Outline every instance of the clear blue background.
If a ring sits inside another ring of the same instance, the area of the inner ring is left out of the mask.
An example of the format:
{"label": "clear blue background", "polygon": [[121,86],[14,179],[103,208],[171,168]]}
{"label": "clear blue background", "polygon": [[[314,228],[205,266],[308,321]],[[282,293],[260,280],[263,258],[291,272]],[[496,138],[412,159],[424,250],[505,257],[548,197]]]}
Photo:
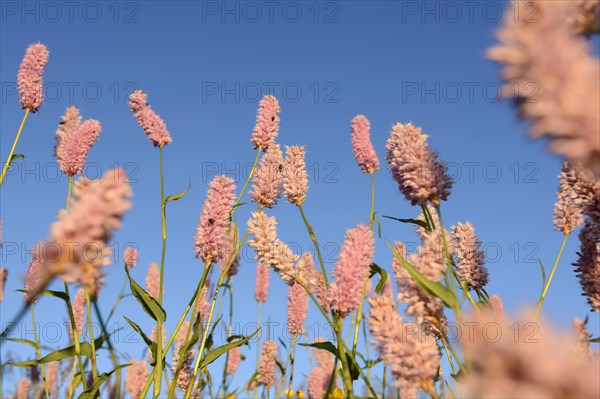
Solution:
{"label": "clear blue background", "polygon": [[[47,102],[29,119],[17,150],[27,156],[15,162],[1,193],[3,251],[2,263],[10,272],[0,320],[6,324],[23,302],[19,293],[33,243],[45,238],[58,210],[64,206],[68,179],[58,174],[53,154],[54,132],[67,105],[76,104],[85,118],[100,119],[103,128],[99,140],[89,153],[87,175],[93,177],[115,165],[126,167],[133,183],[133,208],[125,217],[123,227],[114,236],[116,263],[107,269],[107,282],[100,298],[106,314],[123,283],[122,248],[132,242],[140,248],[139,264],[132,274],[142,283],[149,263],[160,259],[158,154],[135,121],[127,105],[127,95],[138,86],[146,92],[154,109],[165,119],[174,141],[165,150],[166,194],[181,192],[191,181],[191,190],[185,198],[169,205],[165,298],[170,333],[200,277],[202,266],[193,254],[193,237],[209,180],[220,172],[234,177],[241,188],[254,156],[249,140],[254,124],[258,100],[272,88],[282,107],[279,143],[306,145],[310,184],[305,210],[323,246],[329,272],[333,269],[345,230],[368,221],[370,189],[368,176],[361,173],[353,158],[349,138],[349,120],[361,113],[370,118],[372,139],[383,165],[376,175],[378,216],[414,217],[419,213],[400,195],[383,159],[389,130],[395,122],[413,122],[430,135],[430,144],[449,165],[455,182],[449,202],[443,204],[447,226],[469,219],[485,245],[491,277],[488,292],[501,295],[509,312],[535,304],[542,289],[538,258],[550,269],[563,236],[552,230],[552,214],[561,160],[546,152],[543,141],[531,142],[510,103],[497,100],[499,68],[485,57],[501,15],[518,15],[503,2],[418,2],[365,1],[269,3],[164,1],[132,2],[82,2],[70,9],[61,2],[2,2],[0,38],[1,58],[1,155],[4,162],[23,114],[14,80],[26,47],[37,40],[49,46],[51,56],[44,76]],[[570,264],[575,260],[579,241],[573,235],[568,243],[543,312],[556,323],[569,328],[573,316],[585,317],[589,310]],[[250,333],[256,318],[253,250],[246,249],[235,284],[234,317],[238,333]],[[283,201],[270,214],[277,215],[280,237],[298,251],[314,251],[296,208]],[[65,344],[66,336],[54,343],[55,325],[68,319],[62,305],[47,297],[36,306],[46,352]],[[285,285],[272,274],[270,295],[262,318],[278,324],[272,337],[285,339],[287,293]],[[417,242],[412,227],[382,218],[383,236],[377,242],[376,262],[390,270],[391,257],[383,239]],[[124,300],[113,322],[125,327],[121,314],[129,315],[149,332],[152,323],[131,297]],[[127,329],[117,337],[124,359],[142,357],[144,344]],[[250,347],[233,385],[242,385],[253,371],[255,345]],[[310,339],[328,332],[313,305],[307,325]],[[34,356],[29,349],[6,344],[2,347],[3,362],[9,352],[20,359]],[[308,371],[306,354],[299,350],[298,385]],[[236,214],[243,229],[254,204],[248,204]],[[31,324],[23,321],[17,336],[32,339]],[[590,330],[595,337],[600,331],[598,315],[591,315]],[[19,374],[7,369],[6,391]],[[213,375],[220,376],[220,367],[213,367]]]}

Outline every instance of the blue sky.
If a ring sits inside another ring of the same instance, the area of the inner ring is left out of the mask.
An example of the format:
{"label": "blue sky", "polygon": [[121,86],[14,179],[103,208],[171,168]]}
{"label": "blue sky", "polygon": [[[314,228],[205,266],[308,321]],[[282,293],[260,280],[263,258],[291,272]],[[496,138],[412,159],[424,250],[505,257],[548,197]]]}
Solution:
{"label": "blue sky", "polygon": [[[11,170],[1,194],[4,248],[1,263],[10,270],[6,297],[1,308],[1,322],[8,322],[22,301],[18,290],[29,260],[27,249],[48,235],[48,227],[65,201],[68,179],[58,174],[53,154],[54,132],[67,105],[75,104],[86,118],[99,119],[104,129],[89,155],[88,178],[117,165],[126,167],[133,184],[133,206],[113,240],[117,255],[127,243],[135,243],[140,249],[140,264],[132,274],[142,282],[149,263],[160,259],[160,235],[158,155],[130,113],[126,98],[135,87],[145,90],[154,109],[165,119],[174,141],[165,149],[166,193],[180,192],[191,182],[190,192],[180,201],[169,205],[165,305],[169,314],[168,329],[174,325],[200,277],[202,265],[193,255],[193,237],[209,180],[219,173],[227,173],[242,185],[254,156],[249,140],[260,96],[270,93],[278,98],[282,107],[279,143],[306,145],[310,184],[305,210],[324,248],[328,270],[332,271],[345,230],[368,221],[370,189],[368,176],[362,174],[354,161],[348,136],[351,117],[360,113],[370,118],[372,139],[384,166],[376,175],[378,214],[410,218],[419,214],[398,191],[384,161],[385,141],[394,122],[411,122],[423,128],[455,179],[451,197],[442,205],[447,226],[469,219],[484,243],[491,277],[488,292],[501,295],[509,311],[535,305],[542,287],[538,259],[550,268],[561,242],[561,234],[552,230],[552,214],[561,160],[549,154],[541,141],[532,142],[509,102],[498,101],[498,67],[485,57],[486,49],[493,44],[499,16],[524,11],[506,8],[505,2],[342,1],[338,2],[82,2],[70,7],[61,2],[0,2],[1,157],[4,161],[23,113],[15,86],[16,71],[28,44],[41,41],[49,47],[51,56],[44,76],[47,101],[28,121],[17,151],[26,155]],[[585,317],[589,312],[570,263],[576,259],[578,239],[571,236],[543,310],[555,322],[568,327],[573,316]],[[234,317],[241,327],[255,321],[253,251],[247,249],[235,283]],[[278,216],[280,237],[298,251],[312,250],[297,210],[283,201],[270,213]],[[383,218],[383,238],[377,241],[376,262],[389,269],[391,257],[383,239],[416,242],[413,228]],[[280,337],[285,323],[286,287],[273,274],[269,300],[262,319],[280,323],[275,336]],[[107,283],[100,300],[107,313],[125,278],[120,263],[107,268]],[[66,320],[66,313],[53,300],[45,299],[37,306],[40,325]],[[130,315],[149,331],[151,323],[132,298],[125,300],[114,320],[123,326],[122,314]],[[128,356],[141,357],[144,345],[127,331],[119,337]],[[240,385],[254,365],[253,345],[236,381]],[[245,205],[236,215],[243,227],[254,205]],[[21,358],[33,356],[21,348],[3,344],[3,355],[14,350]],[[591,315],[590,330],[595,337],[600,333],[599,315]],[[308,325],[325,326],[312,306]],[[52,342],[52,327],[47,327],[48,348],[56,348],[65,341]],[[31,335],[25,322],[19,333]]]}

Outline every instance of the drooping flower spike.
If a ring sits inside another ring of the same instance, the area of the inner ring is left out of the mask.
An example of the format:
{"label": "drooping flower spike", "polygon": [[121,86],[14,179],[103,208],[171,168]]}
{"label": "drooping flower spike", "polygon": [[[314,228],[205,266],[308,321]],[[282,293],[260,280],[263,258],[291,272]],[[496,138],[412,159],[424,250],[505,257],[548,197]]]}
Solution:
{"label": "drooping flower spike", "polygon": [[156,113],[150,106],[147,101],[147,95],[140,90],[135,90],[130,96],[130,100],[129,105],[133,113],[139,124],[143,129],[151,142],[157,147],[162,147],[172,142],[172,139],[164,121]]}

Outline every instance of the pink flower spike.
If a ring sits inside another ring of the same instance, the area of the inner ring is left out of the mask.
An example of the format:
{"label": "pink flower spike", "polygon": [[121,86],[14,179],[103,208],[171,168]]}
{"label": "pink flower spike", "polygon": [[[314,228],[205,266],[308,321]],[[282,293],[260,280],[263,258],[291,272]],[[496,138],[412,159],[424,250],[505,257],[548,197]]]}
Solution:
{"label": "pink flower spike", "polygon": [[253,143],[253,148],[265,150],[272,144],[273,144],[278,134],[279,124],[280,120],[278,116],[280,109],[277,99],[272,95],[266,95],[260,102],[256,120],[256,124],[252,134],[251,142]]}
{"label": "pink flower spike", "polygon": [[270,340],[263,343],[262,355],[259,362],[258,369],[258,374],[256,378],[258,383],[264,385],[268,389],[274,384],[275,380],[275,372],[276,362],[277,346],[275,341]]}
{"label": "pink flower spike", "polygon": [[172,139],[164,121],[155,113],[147,102],[147,95],[140,90],[135,90],[130,96],[130,100],[129,105],[133,113],[139,124],[155,147],[162,147],[172,142]]}
{"label": "pink flower spike", "polygon": [[127,266],[131,268],[136,266],[138,261],[138,252],[136,248],[132,247],[126,247],[124,253],[124,262]]}
{"label": "pink flower spike", "polygon": [[154,299],[158,300],[159,296],[159,288],[160,273],[158,265],[156,262],[152,262],[149,266],[145,280],[146,290]]}
{"label": "pink flower spike", "polygon": [[308,188],[308,181],[305,162],[305,148],[302,146],[286,146],[286,157],[283,166],[283,185],[286,197],[290,203],[300,206],[306,199]]}
{"label": "pink flower spike", "polygon": [[74,107],[70,107],[66,112],[56,133],[56,139],[55,154],[61,170],[66,174],[70,176],[77,174],[82,174],[88,153],[93,144],[97,141],[101,130],[101,125],[97,120],[89,119],[82,123],[78,110]]}
{"label": "pink flower spike", "polygon": [[351,126],[351,141],[354,154],[358,164],[364,173],[372,173],[379,169],[380,165],[379,159],[373,147],[370,136],[370,121],[363,115],[357,115],[352,119]]}
{"label": "pink flower spike", "polygon": [[266,302],[268,295],[269,284],[270,276],[270,271],[269,267],[259,262],[258,261],[256,268],[256,274],[255,289],[254,293],[256,301],[262,304]]}
{"label": "pink flower spike", "polygon": [[18,71],[17,78],[18,87],[22,109],[29,109],[33,112],[37,112],[41,105],[44,99],[43,86],[43,73],[49,57],[49,53],[47,47],[40,43],[36,43],[29,46],[26,51],[22,62]]}
{"label": "pink flower spike", "polygon": [[308,308],[308,295],[303,287],[299,284],[295,284],[288,288],[288,305],[287,309],[288,319],[288,332],[291,334],[303,334],[305,330],[304,325],[306,319]]}

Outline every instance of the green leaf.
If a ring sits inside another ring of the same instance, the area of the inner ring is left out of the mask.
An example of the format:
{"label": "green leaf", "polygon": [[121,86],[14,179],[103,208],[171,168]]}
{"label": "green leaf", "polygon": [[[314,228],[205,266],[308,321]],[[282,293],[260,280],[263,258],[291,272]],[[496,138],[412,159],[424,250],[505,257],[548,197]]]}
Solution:
{"label": "green leaf", "polygon": [[247,204],[247,202],[241,202],[243,203],[239,203],[233,206],[233,210],[234,209],[238,207],[240,207]]}
{"label": "green leaf", "polygon": [[165,198],[165,205],[172,201],[176,201],[180,199],[187,194],[191,186],[191,182],[189,182],[188,185],[188,187],[183,191],[179,193],[174,195],[170,195]]}
{"label": "green leaf", "polygon": [[414,219],[407,219],[397,218],[389,216],[383,215],[384,218],[386,218],[398,221],[404,223],[414,224],[419,226],[427,230],[429,230],[429,226],[428,225],[425,221]]}
{"label": "green leaf", "polygon": [[194,347],[199,340],[200,337],[201,319],[200,317],[197,317],[194,322],[192,329],[192,335],[189,341],[184,345],[180,348],[179,353],[180,359],[184,359],[187,353],[191,351],[192,347]]}
{"label": "green leaf", "polygon": [[[65,301],[66,303],[70,300],[69,296],[64,292],[58,291],[44,290],[39,294],[42,295],[56,297]],[[15,291],[30,294],[34,293],[34,290],[30,290],[18,289]]]}
{"label": "green leaf", "polygon": [[25,339],[11,338],[6,339],[13,342],[14,342],[27,344],[37,350],[39,350],[39,347],[37,343],[33,341]]}
{"label": "green leaf", "polygon": [[349,369],[352,380],[358,380],[360,374],[359,370],[360,368],[356,360],[350,353],[346,352],[345,353],[346,357],[349,367]]}
{"label": "green leaf", "polygon": [[17,154],[13,154],[10,160],[9,159],[9,164],[13,162],[13,161],[17,159],[22,158],[24,159],[25,157],[25,155],[21,153]]}
{"label": "green leaf", "polygon": [[[137,324],[125,316],[123,316],[124,318],[135,331],[138,332],[144,341],[151,352],[152,354],[153,359],[156,359],[157,344],[148,337]],[[154,361],[152,365],[156,362]]]}
{"label": "green leaf", "polygon": [[306,347],[311,347],[319,349],[325,350],[331,353],[335,356],[339,358],[338,355],[337,349],[334,344],[328,341],[323,342],[303,343],[299,343],[298,345]]}
{"label": "green leaf", "polygon": [[388,273],[378,265],[375,263],[371,263],[370,268],[370,273],[369,278],[372,278],[375,274],[379,274],[381,276],[375,290],[376,294],[380,294],[384,287],[387,279],[388,277]]}
{"label": "green leaf", "polygon": [[114,369],[109,372],[103,373],[94,379],[92,386],[78,396],[78,399],[93,399],[96,397],[99,390],[102,384],[109,378],[111,374],[120,369],[130,366],[130,364],[122,364],[124,365],[119,365]]}
{"label": "green leaf", "polygon": [[245,344],[257,334],[261,330],[258,328],[253,334],[241,340],[232,342],[221,346],[214,349],[208,352],[201,362],[200,367],[204,368],[217,359],[223,354],[231,349],[241,346]]}
{"label": "green leaf", "polygon": [[595,338],[591,339],[590,338],[589,342],[594,343],[600,343],[600,337]]}
{"label": "green leaf", "polygon": [[381,223],[379,219],[376,215],[376,213],[374,213],[374,219],[372,219],[376,222],[377,226],[378,237],[381,238],[382,230]]}
{"label": "green leaf", "polygon": [[[45,356],[38,360],[30,360],[18,362],[9,362],[8,364],[16,367],[29,368],[38,365],[62,360],[76,355],[75,347],[74,345],[63,349],[55,351]],[[80,343],[80,352],[83,356],[90,357],[92,356],[92,346],[87,342]],[[106,339],[105,334],[94,341],[96,347],[100,347]]]}
{"label": "green leaf", "polygon": [[418,286],[430,294],[439,298],[450,308],[456,308],[458,304],[456,296],[448,289],[438,282],[432,281],[425,277],[422,273],[409,263],[387,242],[386,243],[391,250],[395,258],[398,259]]}
{"label": "green leaf", "polygon": [[141,305],[145,312],[155,320],[157,321],[166,322],[166,313],[162,306],[145,290],[138,284],[135,281],[130,275],[128,268],[125,266],[124,268],[130,283],[130,288],[134,296]]}

